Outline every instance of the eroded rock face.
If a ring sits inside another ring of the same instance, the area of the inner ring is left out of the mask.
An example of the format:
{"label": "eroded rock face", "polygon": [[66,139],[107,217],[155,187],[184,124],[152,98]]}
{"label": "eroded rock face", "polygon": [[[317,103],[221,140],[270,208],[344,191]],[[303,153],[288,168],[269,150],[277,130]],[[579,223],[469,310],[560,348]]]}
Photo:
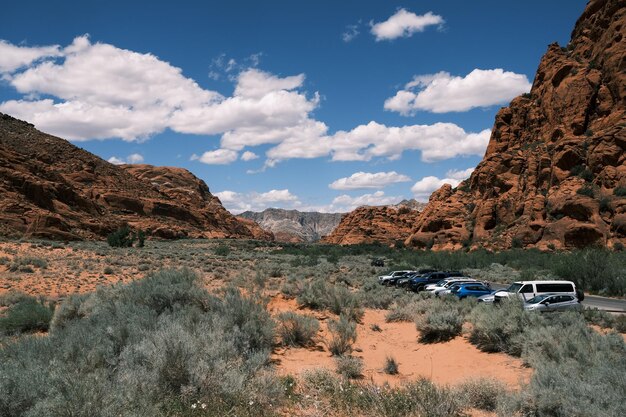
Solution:
{"label": "eroded rock face", "polygon": [[517,246],[545,248],[569,248],[596,245],[612,246],[619,242],[626,243],[623,229],[626,201],[622,191],[626,185],[626,5],[625,0],[596,0],[590,2],[576,24],[570,43],[565,48],[552,43],[540,62],[530,94],[518,97],[498,112],[485,156],[469,179],[455,189],[445,186],[432,196],[428,205],[416,222],[407,244],[417,247],[431,246],[435,249],[458,249],[464,246],[498,248]]}
{"label": "eroded rock face", "polygon": [[331,232],[340,222],[342,215],[341,213],[332,213],[302,212],[295,210],[287,210],[274,208],[270,208],[260,212],[255,212],[247,211],[242,213],[237,217],[251,220],[257,223],[265,230],[272,233],[277,241],[297,243],[300,242],[316,242]]}
{"label": "eroded rock face", "polygon": [[0,235],[17,237],[26,236],[69,240],[102,238],[126,222],[133,228],[146,230],[153,236],[167,239],[184,237],[197,238],[246,238],[271,239],[272,235],[254,224],[241,222],[224,209],[219,199],[211,194],[206,184],[188,171],[180,168],[139,165],[115,166],[59,138],[40,132],[27,123],[0,113],[0,228]]}
{"label": "eroded rock face", "polygon": [[424,205],[413,200],[407,200],[397,205],[383,206],[364,206],[344,215],[339,224],[330,235],[323,238],[321,242],[328,243],[341,244],[380,243],[392,246],[402,244],[409,235]]}

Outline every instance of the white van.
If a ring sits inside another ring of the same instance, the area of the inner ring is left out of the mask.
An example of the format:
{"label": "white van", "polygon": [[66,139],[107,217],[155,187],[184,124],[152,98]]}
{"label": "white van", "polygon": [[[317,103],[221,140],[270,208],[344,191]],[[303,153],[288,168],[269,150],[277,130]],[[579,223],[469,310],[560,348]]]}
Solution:
{"label": "white van", "polygon": [[570,281],[559,281],[555,280],[549,281],[523,281],[515,282],[509,286],[506,290],[502,290],[494,292],[494,301],[497,302],[501,299],[516,295],[525,302],[538,295],[551,293],[549,294],[571,295],[577,297],[580,302],[584,299],[584,295],[581,291],[577,291],[575,284]]}

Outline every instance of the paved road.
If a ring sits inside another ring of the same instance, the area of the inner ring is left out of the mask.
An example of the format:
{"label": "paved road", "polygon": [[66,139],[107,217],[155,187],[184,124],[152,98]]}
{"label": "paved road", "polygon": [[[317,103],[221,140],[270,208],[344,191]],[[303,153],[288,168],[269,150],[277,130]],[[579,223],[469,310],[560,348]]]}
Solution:
{"label": "paved road", "polygon": [[[582,301],[583,306],[590,308],[596,308],[600,310],[605,310],[611,312],[622,313],[626,313],[626,300],[622,299],[609,298],[591,295],[586,294],[583,303]],[[504,289],[508,287],[508,285],[501,284],[497,283],[491,283],[491,288],[495,290]]]}

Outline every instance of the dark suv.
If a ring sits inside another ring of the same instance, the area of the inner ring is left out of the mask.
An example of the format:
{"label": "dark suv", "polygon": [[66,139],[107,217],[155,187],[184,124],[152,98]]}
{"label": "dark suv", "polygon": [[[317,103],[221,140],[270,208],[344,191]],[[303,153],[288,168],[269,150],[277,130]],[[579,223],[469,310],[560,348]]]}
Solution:
{"label": "dark suv", "polygon": [[417,271],[417,272],[410,275],[407,275],[397,280],[396,279],[395,285],[399,287],[406,287],[410,284],[409,283],[413,278],[420,277],[426,274],[437,272],[437,270],[431,269],[421,269]]}
{"label": "dark suv", "polygon": [[460,277],[464,275],[458,271],[436,271],[438,272],[433,272],[412,278],[408,283],[408,288],[415,292],[419,292],[423,290],[425,286],[431,284],[436,283],[443,279],[451,277]]}

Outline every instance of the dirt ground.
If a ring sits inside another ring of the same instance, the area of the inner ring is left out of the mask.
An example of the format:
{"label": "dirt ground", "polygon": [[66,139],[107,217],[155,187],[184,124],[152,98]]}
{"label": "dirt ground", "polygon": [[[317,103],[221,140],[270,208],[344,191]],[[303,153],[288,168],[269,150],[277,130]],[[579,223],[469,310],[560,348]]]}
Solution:
{"label": "dirt ground", "polygon": [[[357,338],[353,355],[362,359],[364,363],[363,379],[379,384],[387,383],[393,386],[424,376],[437,384],[454,385],[473,378],[491,378],[499,380],[512,389],[518,388],[529,380],[533,370],[524,366],[521,360],[501,353],[489,353],[481,352],[464,337],[457,337],[449,342],[428,344],[418,343],[419,334],[414,323],[397,322],[385,323],[386,310],[376,310],[366,309],[361,323],[357,325]],[[268,308],[274,314],[284,311],[296,311],[300,314],[309,314],[321,321],[321,325],[316,346],[309,348],[288,348],[275,351],[272,356],[281,374],[298,375],[308,370],[321,367],[331,370],[335,370],[335,362],[325,345],[327,330],[326,323],[333,315],[298,308],[296,300],[287,300],[278,295],[270,301]],[[383,371],[385,360],[389,355],[399,363],[399,375],[389,375]],[[371,328],[375,323],[382,331],[376,331]]]}

